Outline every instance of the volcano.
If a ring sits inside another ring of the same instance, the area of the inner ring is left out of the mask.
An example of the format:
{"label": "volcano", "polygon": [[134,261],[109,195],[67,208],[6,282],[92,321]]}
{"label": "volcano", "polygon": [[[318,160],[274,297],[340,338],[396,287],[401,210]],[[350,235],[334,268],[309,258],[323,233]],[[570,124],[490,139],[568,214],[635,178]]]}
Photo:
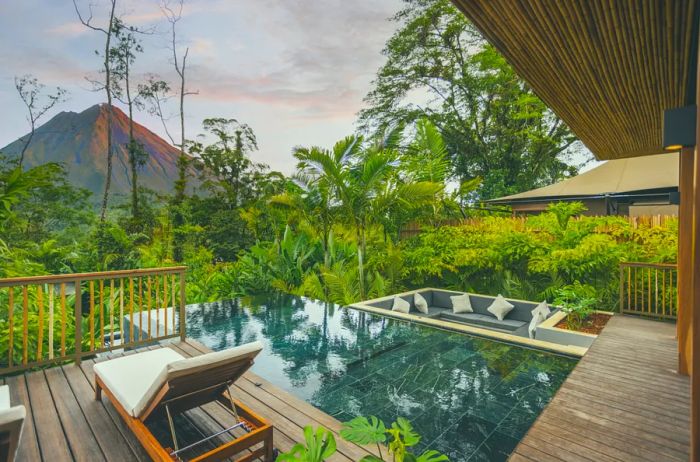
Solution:
{"label": "volcano", "polygon": [[[67,171],[69,180],[74,186],[85,188],[93,192],[94,197],[101,197],[105,182],[107,158],[107,121],[108,105],[99,103],[81,112],[61,112],[38,128],[25,154],[24,167],[28,168],[51,162],[63,163]],[[136,140],[142,144],[148,155],[145,165],[140,168],[138,175],[139,184],[160,193],[169,193],[173,191],[174,182],[178,175],[177,160],[180,154],[178,149],[142,125],[134,122],[134,133]],[[127,114],[113,105],[112,131],[113,139],[113,163],[111,192],[115,194],[127,194],[131,187],[131,178],[127,146],[129,139],[129,120]],[[3,154],[13,157],[19,156],[23,146],[25,137],[21,137],[0,150]],[[196,184],[196,173],[193,167],[189,167],[190,184]]]}

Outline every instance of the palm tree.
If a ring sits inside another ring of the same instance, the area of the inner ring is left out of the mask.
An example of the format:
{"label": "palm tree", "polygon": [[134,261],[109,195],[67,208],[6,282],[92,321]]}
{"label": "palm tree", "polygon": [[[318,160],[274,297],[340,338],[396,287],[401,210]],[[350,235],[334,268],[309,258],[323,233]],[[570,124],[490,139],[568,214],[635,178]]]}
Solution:
{"label": "palm tree", "polygon": [[315,183],[322,185],[324,204],[327,210],[337,209],[354,230],[357,243],[359,293],[363,298],[366,294],[366,283],[365,264],[368,230],[375,224],[385,224],[391,216],[391,211],[399,208],[408,209],[432,199],[442,189],[442,185],[429,182],[415,182],[407,183],[398,181],[397,169],[398,149],[401,127],[394,127],[364,147],[362,136],[351,136],[337,142],[332,150],[325,150],[318,148],[307,149],[299,148],[294,154],[300,159],[299,170],[313,179]]}

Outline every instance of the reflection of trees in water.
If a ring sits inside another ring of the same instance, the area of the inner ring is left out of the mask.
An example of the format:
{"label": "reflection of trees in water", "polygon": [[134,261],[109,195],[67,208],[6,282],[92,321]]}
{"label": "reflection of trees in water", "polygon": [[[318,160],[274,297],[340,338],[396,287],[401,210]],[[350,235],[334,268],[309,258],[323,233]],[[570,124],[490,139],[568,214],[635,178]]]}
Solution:
{"label": "reflection of trees in water", "polygon": [[243,334],[250,317],[242,307],[239,299],[202,304],[188,307],[187,314],[187,328],[193,338],[206,337],[216,339],[217,344],[209,346],[217,351],[234,345],[238,345],[256,340],[252,333]]}
{"label": "reflection of trees in water", "polygon": [[[277,294],[272,297],[266,296],[264,300],[251,300],[251,315],[262,324],[262,333],[270,343],[271,352],[286,361],[285,374],[295,386],[304,386],[311,375],[316,374],[327,377],[335,377],[345,372],[346,365],[370,356],[375,352],[395,343],[397,338],[405,337],[398,325],[394,327],[387,323],[386,318],[372,316],[360,311],[340,308],[330,303],[315,302],[299,297],[286,294]],[[312,322],[304,309],[315,309],[316,305],[323,311],[319,321]],[[340,324],[344,329],[338,333],[330,328],[331,320],[340,315]]]}

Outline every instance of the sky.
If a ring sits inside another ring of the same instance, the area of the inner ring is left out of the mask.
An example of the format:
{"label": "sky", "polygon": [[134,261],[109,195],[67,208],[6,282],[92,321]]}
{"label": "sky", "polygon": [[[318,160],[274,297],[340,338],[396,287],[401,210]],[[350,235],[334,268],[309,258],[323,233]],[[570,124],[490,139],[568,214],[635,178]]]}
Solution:
{"label": "sky", "polygon": [[[183,16],[178,25],[178,47],[189,47],[187,89],[199,93],[186,98],[186,136],[193,139],[201,130],[201,121],[208,117],[234,118],[251,126],[257,134],[259,149],[253,158],[285,173],[291,173],[295,163],[291,153],[293,146],[328,146],[354,131],[356,118],[376,72],[384,61],[381,50],[398,25],[387,20],[401,8],[401,0],[185,0]],[[80,111],[105,100],[104,92],[94,92],[86,77],[99,78],[100,58],[94,51],[104,46],[104,35],[85,28],[79,21],[71,0],[13,0],[0,3],[0,120],[0,147],[9,143],[28,132],[25,109],[14,87],[14,77],[30,73],[49,88],[59,86],[69,90],[69,99],[44,116],[43,123],[60,111]],[[151,72],[172,83],[176,81],[168,46],[169,25],[164,19],[157,0],[118,0],[117,12],[126,23],[155,32],[143,37],[144,53],[137,57],[134,73],[137,78]],[[92,4],[95,25],[106,25],[107,0],[76,0],[85,15]],[[165,138],[164,131],[159,120],[142,111],[135,119]],[[172,131],[178,131],[177,116],[168,122]],[[177,107],[173,102],[169,113],[175,116]]]}

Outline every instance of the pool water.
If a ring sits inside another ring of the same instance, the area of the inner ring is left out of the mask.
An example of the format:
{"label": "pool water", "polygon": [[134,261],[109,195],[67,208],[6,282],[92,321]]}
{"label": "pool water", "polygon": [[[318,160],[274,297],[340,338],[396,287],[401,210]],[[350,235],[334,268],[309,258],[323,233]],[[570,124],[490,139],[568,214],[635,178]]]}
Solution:
{"label": "pool water", "polygon": [[342,421],[347,421],[358,415],[376,415],[388,425],[398,417],[407,417],[422,437],[418,450],[433,449],[443,452],[453,461],[500,461],[505,460],[576,364],[573,359],[488,340],[440,330],[285,294],[272,294],[263,296],[187,306],[187,335],[215,350],[219,350],[257,340],[264,342],[264,350],[256,359],[252,371]]}

